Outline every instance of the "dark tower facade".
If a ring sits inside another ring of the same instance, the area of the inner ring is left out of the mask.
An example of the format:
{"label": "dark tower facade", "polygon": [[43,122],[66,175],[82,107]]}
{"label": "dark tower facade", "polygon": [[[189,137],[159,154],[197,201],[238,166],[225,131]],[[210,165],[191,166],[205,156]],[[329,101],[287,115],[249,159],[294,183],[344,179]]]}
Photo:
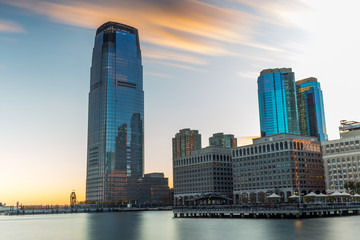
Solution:
{"label": "dark tower facade", "polygon": [[323,142],[328,140],[326,129],[325,116],[324,111],[323,96],[321,88],[319,83],[316,78],[312,77],[297,81],[296,82],[297,94],[297,98],[299,117],[299,123],[301,135],[308,136],[312,136],[317,137],[320,142]]}

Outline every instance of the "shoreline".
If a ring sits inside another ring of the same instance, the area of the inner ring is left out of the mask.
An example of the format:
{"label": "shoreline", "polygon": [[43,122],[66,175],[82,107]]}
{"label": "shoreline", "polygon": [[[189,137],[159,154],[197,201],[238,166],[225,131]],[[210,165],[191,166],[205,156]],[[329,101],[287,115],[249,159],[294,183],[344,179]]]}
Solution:
{"label": "shoreline", "polygon": [[30,215],[51,214],[62,214],[83,213],[91,213],[112,212],[125,212],[146,211],[170,211],[174,209],[171,207],[146,208],[120,208],[116,207],[102,208],[88,207],[90,208],[69,208],[47,209],[39,209],[13,210],[0,213],[0,215],[18,216],[21,215]]}

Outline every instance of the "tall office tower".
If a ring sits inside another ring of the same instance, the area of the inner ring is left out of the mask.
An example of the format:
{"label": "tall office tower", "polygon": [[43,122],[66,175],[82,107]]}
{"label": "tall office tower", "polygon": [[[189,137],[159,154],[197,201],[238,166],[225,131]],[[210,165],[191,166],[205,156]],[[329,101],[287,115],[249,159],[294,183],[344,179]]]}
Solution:
{"label": "tall office tower", "polygon": [[233,136],[235,135],[228,134],[224,135],[223,133],[216,133],[211,137],[209,139],[209,146],[223,147],[226,148],[233,148],[237,147],[237,139]]}
{"label": "tall office tower", "polygon": [[259,108],[261,131],[261,137],[268,136],[279,133],[283,133],[300,134],[298,119],[298,115],[295,83],[294,78],[294,74],[291,68],[282,68],[280,69],[268,69],[261,71],[260,75],[258,78],[258,92]]}
{"label": "tall office tower", "polygon": [[175,136],[172,140],[173,154],[173,159],[178,159],[176,158],[182,157],[189,156],[193,150],[201,149],[201,134],[199,134],[198,130],[185,129],[181,129]]}
{"label": "tall office tower", "polygon": [[143,72],[138,32],[135,28],[122,24],[108,21],[97,29],[93,51],[90,81],[88,129],[87,171],[86,192],[86,199],[100,201],[122,199],[134,200],[136,193],[136,185],[137,179],[143,176],[144,160],[144,107]]}
{"label": "tall office tower", "polygon": [[299,123],[300,131],[301,135],[308,136],[312,136],[317,137],[320,142],[327,141],[326,125],[324,112],[322,91],[320,87],[320,84],[315,77],[312,77],[297,81],[296,80],[297,98],[299,119]]}

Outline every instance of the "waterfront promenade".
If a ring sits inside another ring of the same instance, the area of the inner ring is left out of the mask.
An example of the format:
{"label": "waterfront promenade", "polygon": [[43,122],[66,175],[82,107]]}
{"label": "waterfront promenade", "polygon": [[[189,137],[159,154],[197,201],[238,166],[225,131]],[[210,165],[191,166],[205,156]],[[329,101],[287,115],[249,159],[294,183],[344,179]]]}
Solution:
{"label": "waterfront promenade", "polygon": [[90,206],[80,206],[82,207],[75,206],[77,207],[67,208],[53,208],[31,209],[12,209],[8,211],[1,213],[4,215],[20,215],[43,214],[56,214],[79,213],[84,213],[107,212],[121,212],[142,211],[160,211],[167,210],[169,211],[173,209],[170,207],[147,208],[137,208],[133,207],[129,208],[125,207],[112,207]]}
{"label": "waterfront promenade", "polygon": [[177,218],[299,218],[322,217],[328,217],[352,215],[358,215],[360,212],[360,203],[352,203],[338,204],[334,204],[303,204],[299,206],[298,204],[290,205],[275,205],[253,206],[217,206],[195,207],[177,207],[173,209],[174,217]]}

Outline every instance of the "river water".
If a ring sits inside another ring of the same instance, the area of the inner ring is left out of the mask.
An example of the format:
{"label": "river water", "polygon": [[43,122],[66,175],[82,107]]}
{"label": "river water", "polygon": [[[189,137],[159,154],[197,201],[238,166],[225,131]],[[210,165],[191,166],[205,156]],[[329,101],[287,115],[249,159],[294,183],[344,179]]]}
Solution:
{"label": "river water", "polygon": [[199,239],[210,240],[244,239],[255,240],[289,240],[293,239],[320,240],[360,239],[360,216],[353,216],[325,218],[301,219],[214,219],[192,218],[173,218],[172,211],[145,211],[143,212],[90,213],[39,215],[13,216],[0,216],[0,239],[13,240],[43,240],[71,239],[82,240],[102,239],[141,240],[195,240]]}

